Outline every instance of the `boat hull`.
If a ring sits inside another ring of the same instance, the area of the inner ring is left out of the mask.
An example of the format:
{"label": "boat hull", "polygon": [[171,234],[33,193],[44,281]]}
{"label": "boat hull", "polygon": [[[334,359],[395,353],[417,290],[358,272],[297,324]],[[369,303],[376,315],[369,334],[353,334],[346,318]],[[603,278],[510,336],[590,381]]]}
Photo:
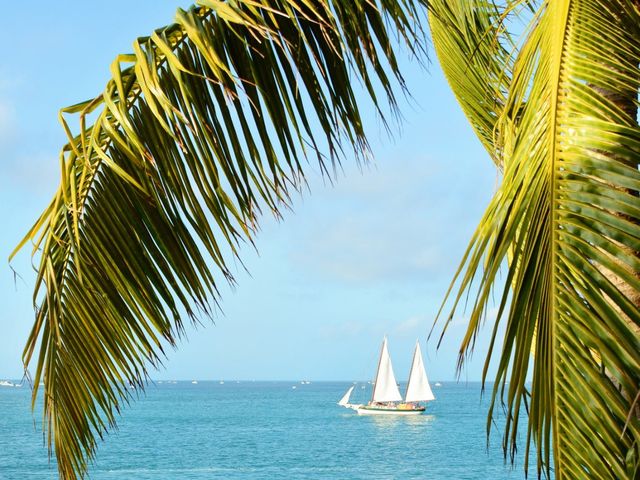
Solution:
{"label": "boat hull", "polygon": [[419,407],[410,409],[406,408],[380,407],[376,406],[359,406],[356,410],[359,415],[392,415],[411,416],[420,415],[425,412],[425,407]]}

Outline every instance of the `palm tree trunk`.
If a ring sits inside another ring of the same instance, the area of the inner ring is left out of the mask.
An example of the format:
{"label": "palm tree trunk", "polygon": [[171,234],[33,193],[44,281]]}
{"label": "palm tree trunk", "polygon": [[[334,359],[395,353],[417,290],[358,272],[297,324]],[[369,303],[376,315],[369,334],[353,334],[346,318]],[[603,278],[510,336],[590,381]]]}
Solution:
{"label": "palm tree trunk", "polygon": [[[638,127],[638,89],[612,91],[597,85],[590,85],[596,92],[620,109],[629,119],[630,126]],[[603,275],[610,282],[631,302],[640,309],[640,291],[622,279],[615,273],[601,265],[597,264],[597,268]],[[619,315],[627,320],[630,329],[636,336],[640,336],[640,327],[627,316],[616,303],[607,296],[610,304]],[[606,365],[602,365],[612,381],[629,401],[631,403],[635,401],[637,392],[630,392],[622,391],[620,384],[612,374],[606,369]],[[638,168],[638,158],[625,158],[609,154],[611,160],[622,163],[632,168]],[[610,256],[615,264],[633,274],[636,278],[640,278],[640,272],[636,271],[631,272],[627,264]],[[640,252],[617,242],[626,254],[640,258]],[[612,212],[618,217],[638,225],[640,219],[616,212]],[[629,34],[640,41],[640,30],[636,25]],[[640,192],[616,187],[616,188],[638,198]],[[640,405],[630,405],[636,417],[640,417]],[[640,9],[640,0],[634,0],[635,8]],[[619,17],[621,22],[625,21],[624,14],[620,13]],[[619,52],[609,52],[615,54]]]}
{"label": "palm tree trunk", "polygon": [[[638,91],[618,92],[614,92],[595,86],[591,87],[601,95],[606,98],[627,114],[634,122],[637,127],[637,119],[638,109],[636,103]],[[637,307],[640,308],[640,292],[622,279],[612,271],[598,264],[599,271],[623,294]],[[638,168],[638,161],[612,156],[612,160],[623,163],[632,168]],[[629,247],[622,245],[622,249],[628,254],[636,257],[640,257],[640,252],[636,251]],[[628,221],[638,224],[638,219],[630,216],[615,212],[615,215]],[[624,269],[629,270],[629,266],[617,259],[613,259],[616,264]],[[630,323],[635,334],[640,334],[640,328],[634,323]],[[616,311],[621,315],[625,316],[619,307],[614,302],[610,302]],[[626,189],[622,189],[629,194],[638,197],[639,192]],[[640,278],[640,272],[633,272],[635,277]]]}
{"label": "palm tree trunk", "polygon": [[[618,107],[623,112],[628,116],[630,124],[636,127],[638,126],[638,109],[637,105],[638,95],[638,90],[630,88],[626,91],[620,90],[616,91],[612,91],[597,85],[590,86],[602,96]],[[599,269],[612,284],[614,284],[635,306],[640,307],[640,292],[627,283],[621,280],[619,277],[609,270],[600,266]],[[632,168],[638,168],[638,158],[633,159],[611,156],[612,160],[623,163]],[[633,31],[628,32],[631,36],[637,39],[636,43],[640,42],[640,28],[634,25]],[[616,213],[617,216],[634,223],[638,223],[639,219]],[[623,246],[626,253],[639,257],[640,253],[630,248]],[[639,192],[624,189],[625,192],[637,197]],[[621,12],[618,16],[621,22],[625,22],[624,14]],[[640,328],[634,324],[633,327],[635,333],[640,333]],[[636,8],[640,9],[640,0],[634,0]],[[640,272],[634,272],[635,277],[640,278]],[[621,55],[621,52],[609,52],[613,54]],[[616,264],[623,266],[622,262],[616,261]],[[620,310],[616,305],[615,309],[622,315]],[[627,270],[629,266],[624,266]]]}

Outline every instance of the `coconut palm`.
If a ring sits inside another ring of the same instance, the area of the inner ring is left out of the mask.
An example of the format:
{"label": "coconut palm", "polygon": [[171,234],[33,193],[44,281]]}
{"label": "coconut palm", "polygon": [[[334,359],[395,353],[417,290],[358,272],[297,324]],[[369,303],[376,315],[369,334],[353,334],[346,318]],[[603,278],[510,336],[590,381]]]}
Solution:
{"label": "coconut palm", "polygon": [[[290,204],[290,194],[304,186],[304,158],[313,154],[327,172],[353,147],[355,157],[366,156],[367,144],[350,81],[357,76],[378,108],[376,81],[394,106],[394,75],[402,84],[389,32],[398,32],[415,53],[422,53],[419,4],[405,0],[297,0],[200,1],[198,7],[177,13],[176,23],[136,42],[134,54],[119,57],[112,67],[113,78],[99,97],[62,111],[81,116],[77,134],[64,122],[70,140],[61,154],[62,181],[58,194],[25,239],[34,241],[39,261],[35,295],[37,318],[23,357],[27,365],[40,345],[34,373],[34,400],[43,379],[46,429],[63,479],[83,475],[101,437],[130,396],[126,383],[143,389],[149,368],[162,360],[163,344],[174,344],[186,321],[210,314],[218,300],[217,287],[221,277],[234,281],[227,264],[242,242],[253,243],[260,213],[265,209],[276,215]],[[637,1],[597,1],[509,2],[430,0],[429,24],[436,53],[462,108],[504,178],[475,233],[449,293],[452,317],[469,290],[474,294],[468,332],[460,349],[460,363],[470,353],[494,290],[499,304],[487,366],[501,320],[506,326],[488,423],[498,402],[504,402],[507,415],[504,450],[514,452],[522,409],[530,413],[525,448],[535,443],[538,473],[554,473],[556,478],[633,478],[638,475],[640,424],[635,410],[640,382],[639,286],[640,214],[639,132],[636,115],[640,54],[640,13]]]}
{"label": "coconut palm", "polygon": [[[430,16],[431,33],[440,62],[453,90],[479,138],[502,173],[501,184],[479,224],[457,274],[457,294],[453,296],[452,316],[469,291],[472,308],[469,326],[460,351],[461,363],[472,349],[494,290],[500,304],[484,374],[492,353],[499,323],[504,320],[505,330],[488,421],[498,400],[506,405],[505,454],[516,449],[519,416],[526,407],[529,417],[526,441],[527,456],[532,442],[538,445],[537,470],[561,478],[638,478],[640,427],[637,405],[640,383],[640,213],[639,190],[640,129],[637,122],[640,52],[640,3],[633,1],[591,1],[507,2],[500,7],[488,2],[433,0]],[[528,374],[532,379],[530,389],[526,382]]]}
{"label": "coconut palm", "polygon": [[[227,261],[237,256],[241,243],[252,244],[262,210],[276,215],[289,206],[291,194],[305,187],[303,169],[307,158],[315,157],[324,171],[331,171],[345,154],[365,159],[369,151],[351,82],[359,81],[382,114],[380,101],[396,106],[394,92],[402,82],[390,36],[406,39],[408,50],[420,55],[423,44],[418,7],[405,0],[333,0],[256,0],[234,1],[201,0],[191,10],[178,10],[174,23],[134,42],[134,53],[120,56],[111,65],[112,78],[100,96],[62,110],[63,124],[69,140],[61,152],[62,181],[57,194],[23,242],[32,241],[39,260],[35,291],[36,320],[23,355],[27,366],[38,351],[33,376],[33,402],[43,381],[44,417],[50,451],[54,448],[61,479],[83,477],[100,437],[115,423],[117,413],[132,397],[129,385],[142,389],[148,378],[148,368],[162,361],[164,347],[175,344],[186,322],[212,314],[218,300],[218,282],[234,280]],[[79,115],[79,128],[74,132],[65,119],[70,113]]]}

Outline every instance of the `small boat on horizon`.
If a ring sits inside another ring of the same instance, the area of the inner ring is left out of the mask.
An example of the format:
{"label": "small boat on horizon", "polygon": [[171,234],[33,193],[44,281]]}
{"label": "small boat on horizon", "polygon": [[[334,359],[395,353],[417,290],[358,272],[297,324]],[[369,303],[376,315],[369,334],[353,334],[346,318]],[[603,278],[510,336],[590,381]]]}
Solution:
{"label": "small boat on horizon", "polygon": [[387,347],[387,339],[385,335],[383,342],[375,378],[371,401],[366,404],[349,404],[351,394],[354,389],[352,385],[338,403],[338,405],[355,410],[360,415],[378,415],[382,414],[401,415],[421,415],[426,409],[424,403],[435,399],[427,377],[418,340],[415,348],[404,400],[401,395],[396,381]]}

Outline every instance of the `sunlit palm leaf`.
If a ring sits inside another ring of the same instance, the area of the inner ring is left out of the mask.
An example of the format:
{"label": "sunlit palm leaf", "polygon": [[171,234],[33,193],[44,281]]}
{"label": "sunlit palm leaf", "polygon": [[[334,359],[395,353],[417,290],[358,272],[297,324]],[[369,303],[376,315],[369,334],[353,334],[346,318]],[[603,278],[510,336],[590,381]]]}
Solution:
{"label": "sunlit palm leaf", "polygon": [[[640,249],[640,172],[640,134],[635,113],[640,77],[640,14],[634,2],[554,1],[541,5],[515,61],[507,101],[496,127],[511,147],[505,151],[503,181],[474,236],[460,272],[461,292],[477,288],[468,332],[461,349],[461,360],[470,351],[486,310],[492,287],[502,289],[500,311],[492,334],[505,313],[505,335],[492,397],[506,399],[507,421],[505,443],[515,450],[519,417],[524,403],[529,402],[528,450],[531,438],[539,445],[538,471],[555,467],[555,478],[638,478],[640,421],[633,405],[640,386],[640,311],[638,303],[640,262],[637,253]],[[498,274],[508,257],[508,274],[501,279]],[[533,378],[530,393],[524,384],[531,369]],[[441,51],[440,62],[448,63],[447,51]],[[457,295],[454,310],[463,297]]]}
{"label": "sunlit palm leaf", "polygon": [[440,58],[443,70],[462,108],[478,136],[496,164],[502,168],[503,147],[500,132],[496,131],[497,120],[502,115],[511,78],[512,59],[510,54],[513,49],[512,41],[503,23],[505,12],[500,10],[491,2],[451,2],[444,0],[430,0],[430,14],[429,23],[435,49]]}
{"label": "sunlit palm leaf", "polygon": [[[303,186],[304,159],[312,153],[325,171],[339,161],[345,146],[362,158],[368,150],[352,82],[360,80],[378,106],[373,82],[383,85],[387,99],[394,105],[392,77],[403,83],[389,38],[392,32],[405,38],[412,51],[423,49],[418,7],[405,0],[365,1],[279,0],[201,1],[199,7],[177,12],[176,23],[135,42],[133,54],[120,56],[111,67],[113,77],[100,97],[64,110],[63,114],[80,114],[80,133],[75,136],[65,124],[70,140],[61,153],[62,181],[56,197],[24,241],[33,240],[40,259],[35,295],[37,318],[23,357],[26,365],[40,346],[34,377],[34,402],[40,381],[44,379],[44,413],[50,448],[53,442],[61,478],[83,476],[96,448],[96,438],[115,422],[117,412],[130,397],[128,383],[142,389],[148,377],[147,367],[161,362],[164,344],[174,345],[183,330],[183,321],[211,313],[221,275],[233,281],[227,263],[242,242],[252,242],[261,207],[277,214],[289,202],[291,192]],[[87,117],[95,119],[93,126],[86,126]]]}

